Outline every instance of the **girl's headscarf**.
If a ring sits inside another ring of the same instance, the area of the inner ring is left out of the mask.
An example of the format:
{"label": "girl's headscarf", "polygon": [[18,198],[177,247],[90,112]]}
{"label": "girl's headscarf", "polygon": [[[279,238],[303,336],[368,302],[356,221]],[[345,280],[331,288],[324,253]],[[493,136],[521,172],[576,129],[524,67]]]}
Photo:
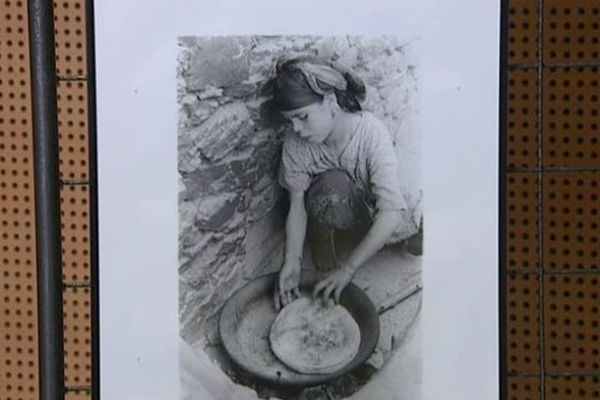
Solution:
{"label": "girl's headscarf", "polygon": [[276,66],[276,75],[274,93],[274,102],[281,111],[288,111],[303,107],[322,100],[326,94],[335,93],[337,101],[341,108],[349,112],[361,111],[360,101],[364,100],[366,93],[366,88],[362,80],[349,69],[339,64],[312,56],[301,56],[280,60]]}

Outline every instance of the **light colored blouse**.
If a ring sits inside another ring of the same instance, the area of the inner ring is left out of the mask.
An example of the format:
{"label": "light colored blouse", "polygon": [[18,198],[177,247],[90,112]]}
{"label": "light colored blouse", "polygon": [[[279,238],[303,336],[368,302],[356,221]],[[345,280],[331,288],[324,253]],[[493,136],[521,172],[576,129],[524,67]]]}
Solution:
{"label": "light colored blouse", "polygon": [[408,215],[410,211],[401,189],[398,174],[398,163],[391,135],[383,123],[369,111],[362,111],[360,121],[350,140],[339,156],[323,143],[311,142],[301,138],[293,132],[287,133],[284,139],[279,174],[279,183],[289,191],[306,191],[316,176],[330,169],[340,169],[347,172],[356,185],[362,190],[373,217],[376,218],[377,212],[385,210],[407,211],[405,221],[394,234],[390,241],[399,241],[417,232],[418,226]]}

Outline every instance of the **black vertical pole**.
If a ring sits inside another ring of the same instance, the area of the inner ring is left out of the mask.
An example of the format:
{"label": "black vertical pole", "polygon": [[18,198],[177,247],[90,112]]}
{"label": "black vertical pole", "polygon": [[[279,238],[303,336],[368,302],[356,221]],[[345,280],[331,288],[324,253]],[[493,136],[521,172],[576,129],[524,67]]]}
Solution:
{"label": "black vertical pole", "polygon": [[61,250],[59,153],[57,111],[53,2],[49,0],[29,0],[29,22],[34,143],[37,262],[38,272],[38,304],[40,371],[40,400],[64,400],[64,371]]}
{"label": "black vertical pole", "polygon": [[97,165],[97,134],[96,111],[96,81],[95,58],[94,0],[86,0],[87,59],[88,105],[89,156],[90,219],[91,276],[92,336],[92,369],[91,400],[100,400],[100,370],[99,307],[99,255],[98,218],[98,188]]}
{"label": "black vertical pole", "polygon": [[507,155],[508,131],[507,133],[508,103],[508,16],[509,12],[508,0],[501,0],[500,28],[500,52],[499,61],[500,65],[499,90],[499,191],[499,209],[498,213],[499,223],[499,242],[498,246],[499,258],[499,294],[498,298],[499,316],[499,400],[508,400],[507,335],[507,306],[506,302],[507,290],[507,197],[507,170],[508,166]]}

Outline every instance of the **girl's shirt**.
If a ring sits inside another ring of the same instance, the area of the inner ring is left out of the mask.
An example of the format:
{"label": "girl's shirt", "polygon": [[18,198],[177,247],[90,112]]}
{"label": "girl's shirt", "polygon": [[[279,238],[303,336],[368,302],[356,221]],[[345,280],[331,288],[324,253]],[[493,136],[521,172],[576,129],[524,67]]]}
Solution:
{"label": "girl's shirt", "polygon": [[[411,215],[402,192],[398,176],[398,163],[392,139],[385,125],[370,112],[363,111],[359,122],[350,140],[339,156],[332,151],[323,143],[310,142],[301,138],[293,132],[289,132],[284,139],[279,174],[279,183],[289,191],[306,191],[316,176],[328,170],[336,168],[345,171],[363,192],[373,218],[375,218],[378,211],[388,210],[405,211],[405,216]],[[391,242],[405,239],[418,231],[418,225],[409,217],[405,218],[407,223],[401,224],[390,240]]]}

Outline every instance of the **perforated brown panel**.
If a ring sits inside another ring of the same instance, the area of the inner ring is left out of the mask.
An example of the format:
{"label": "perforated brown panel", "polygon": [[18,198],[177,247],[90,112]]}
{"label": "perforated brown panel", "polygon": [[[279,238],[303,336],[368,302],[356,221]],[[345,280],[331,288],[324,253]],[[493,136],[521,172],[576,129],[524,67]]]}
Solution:
{"label": "perforated brown panel", "polygon": [[91,385],[91,296],[89,288],[82,288],[72,287],[66,289],[63,302],[64,312],[65,373],[66,385],[71,388],[88,387]]}
{"label": "perforated brown panel", "polygon": [[508,109],[508,140],[509,144],[508,153],[508,165],[512,168],[536,168],[538,161],[538,77],[536,70],[512,69],[508,75],[508,96],[510,103]]}
{"label": "perforated brown panel", "polygon": [[0,340],[0,399],[38,399],[38,352],[37,321],[35,215],[33,169],[33,147],[32,134],[27,1],[2,1],[0,8],[0,233]]}
{"label": "perforated brown panel", "polygon": [[530,64],[535,63],[538,59],[539,33],[539,21],[538,0],[512,0],[510,3],[509,18],[509,40],[508,44],[509,48],[508,61],[510,65],[519,64]]}
{"label": "perforated brown panel", "polygon": [[55,21],[56,61],[57,77],[62,78],[84,77],[87,76],[87,61],[85,13],[85,1],[81,0],[55,0]]}
{"label": "perforated brown panel", "polygon": [[544,25],[545,29],[544,42],[544,59],[548,62],[571,63],[597,63],[600,58],[600,6],[597,0],[544,0]]}
{"label": "perforated brown panel", "polygon": [[75,391],[73,390],[66,393],[65,400],[91,400],[92,398],[91,393],[88,391],[83,390]]}
{"label": "perforated brown panel", "polygon": [[536,173],[517,172],[509,174],[508,181],[507,206],[510,214],[508,224],[507,234],[508,252],[507,257],[509,270],[536,271],[539,267],[539,224],[538,205],[539,201],[538,190],[538,178]]}
{"label": "perforated brown panel", "polygon": [[89,191],[87,185],[64,185],[61,191],[61,210],[62,238],[63,248],[62,252],[63,270],[63,280],[68,283],[86,284],[90,284],[90,242],[89,233],[90,229],[89,222]]}
{"label": "perforated brown panel", "polygon": [[88,125],[87,96],[87,83],[82,81],[60,81],[58,84],[58,90],[57,94],[58,102],[58,118],[60,142],[60,176],[63,181],[87,181],[89,174],[89,148]]}
{"label": "perforated brown panel", "polygon": [[522,378],[510,378],[508,381],[508,394],[507,396],[508,400],[540,400],[540,380],[537,378]]}
{"label": "perforated brown panel", "polygon": [[554,172],[545,174],[544,181],[544,211],[546,226],[544,233],[544,253],[545,265],[552,269],[575,270],[598,270],[600,266],[600,245],[598,241],[600,237],[600,183],[600,174],[591,172],[571,173],[558,173]]}
{"label": "perforated brown panel", "polygon": [[[508,47],[509,81],[507,85],[507,164],[510,169],[507,178],[507,308],[506,315],[507,343],[506,368],[511,377],[508,382],[507,392],[510,399],[573,400],[598,398],[599,366],[598,322],[599,234],[600,135],[599,100],[600,3],[595,0],[509,0],[509,40]],[[534,342],[541,362],[536,366],[524,362]],[[529,324],[534,317],[537,330],[524,323],[527,316]]]}
{"label": "perforated brown panel", "polygon": [[507,290],[508,294],[508,319],[507,328],[509,336],[509,342],[507,347],[508,369],[510,374],[526,374],[536,373],[540,368],[540,355],[539,336],[540,332],[539,321],[540,310],[539,285],[537,275],[511,273],[508,278]]}
{"label": "perforated brown panel", "polygon": [[85,0],[56,0],[54,4],[55,23],[57,87],[59,132],[61,192],[61,220],[63,279],[66,286],[64,296],[65,385],[67,390],[66,399],[78,400],[91,398],[92,370],[91,296],[90,287],[92,279],[91,272],[90,211],[89,168],[90,150],[88,96],[88,86],[86,4]]}
{"label": "perforated brown panel", "polygon": [[598,312],[600,291],[599,276],[586,274],[578,275],[551,275],[545,277],[545,323],[547,328],[545,336],[546,350],[546,371],[551,374],[577,371],[591,373],[600,371],[600,316]]}
{"label": "perforated brown panel", "polygon": [[564,377],[550,377],[546,383],[546,398],[549,400],[593,400],[600,399],[600,377],[596,376],[580,376],[576,377],[566,376]]}
{"label": "perforated brown panel", "polygon": [[546,68],[544,76],[544,97],[545,101],[544,114],[544,166],[549,167],[596,167],[600,165],[600,132],[599,128],[600,120],[599,112],[600,108],[600,103],[598,99],[600,95],[600,77],[598,67],[578,67],[566,68]]}

